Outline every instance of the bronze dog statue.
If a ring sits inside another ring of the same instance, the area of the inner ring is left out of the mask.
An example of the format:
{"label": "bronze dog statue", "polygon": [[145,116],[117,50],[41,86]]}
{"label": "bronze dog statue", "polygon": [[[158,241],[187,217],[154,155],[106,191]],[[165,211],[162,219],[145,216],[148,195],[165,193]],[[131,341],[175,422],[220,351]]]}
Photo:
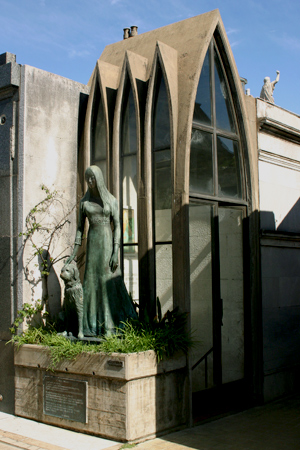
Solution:
{"label": "bronze dog statue", "polygon": [[60,276],[64,281],[65,285],[64,298],[64,310],[67,311],[68,307],[72,307],[75,303],[78,319],[78,338],[80,339],[84,337],[83,330],[83,291],[79,276],[79,272],[77,266],[71,263],[67,264],[62,268]]}

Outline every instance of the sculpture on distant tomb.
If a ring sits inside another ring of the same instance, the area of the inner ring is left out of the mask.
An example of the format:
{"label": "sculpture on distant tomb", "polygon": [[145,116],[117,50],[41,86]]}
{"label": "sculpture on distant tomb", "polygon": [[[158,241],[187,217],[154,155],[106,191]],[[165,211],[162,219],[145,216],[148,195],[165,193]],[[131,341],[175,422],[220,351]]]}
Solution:
{"label": "sculpture on distant tomb", "polygon": [[280,74],[280,73],[277,69],[276,73],[277,73],[276,79],[272,82],[270,81],[270,77],[265,77],[264,82],[264,84],[261,90],[260,97],[260,98],[269,102],[274,103],[273,92],[275,88],[275,86],[279,80]]}
{"label": "sculpture on distant tomb", "polygon": [[89,227],[87,241],[85,271],[83,285],[83,336],[96,336],[113,333],[117,327],[122,327],[122,322],[129,318],[136,318],[137,316],[134,306],[125,286],[118,264],[118,255],[121,236],[118,203],[115,197],[110,194],[105,185],[101,169],[96,166],[90,166],[85,173],[85,178],[88,185],[88,189],[85,195],[80,201],[78,226],[73,253],[65,264],[69,264],[75,257],[81,244],[86,217],[89,221]]}

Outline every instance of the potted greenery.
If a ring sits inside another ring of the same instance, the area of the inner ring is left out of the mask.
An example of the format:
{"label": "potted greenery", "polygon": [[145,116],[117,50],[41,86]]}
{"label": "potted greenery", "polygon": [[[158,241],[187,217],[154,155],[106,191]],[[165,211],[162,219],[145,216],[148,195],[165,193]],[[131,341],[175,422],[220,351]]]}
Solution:
{"label": "potted greenery", "polygon": [[[134,442],[187,425],[187,398],[188,394],[186,354],[192,343],[191,339],[186,330],[186,316],[176,310],[166,314],[163,318],[158,317],[153,321],[129,321],[117,334],[104,337],[97,343],[87,343],[83,341],[67,339],[46,324],[39,327],[29,325],[28,329],[20,334],[15,333],[12,339],[16,346],[15,355],[15,406],[17,415],[76,430],[128,442]],[[37,311],[29,310],[27,316],[34,313]]]}

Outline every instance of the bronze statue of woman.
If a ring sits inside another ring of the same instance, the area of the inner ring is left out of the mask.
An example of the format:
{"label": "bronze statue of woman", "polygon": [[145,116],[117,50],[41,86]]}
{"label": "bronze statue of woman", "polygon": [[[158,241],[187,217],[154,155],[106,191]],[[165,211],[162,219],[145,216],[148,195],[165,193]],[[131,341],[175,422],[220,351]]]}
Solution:
{"label": "bronze statue of woman", "polygon": [[88,189],[85,195],[80,201],[78,226],[73,253],[67,260],[68,265],[75,257],[81,244],[86,216],[89,222],[89,229],[87,238],[86,259],[83,286],[83,335],[88,336],[96,336],[113,333],[117,327],[122,327],[122,323],[128,318],[136,318],[137,315],[124,283],[118,264],[118,254],[120,243],[120,226],[118,204],[116,198],[110,194],[105,185],[101,169],[97,166],[90,166],[85,173]]}

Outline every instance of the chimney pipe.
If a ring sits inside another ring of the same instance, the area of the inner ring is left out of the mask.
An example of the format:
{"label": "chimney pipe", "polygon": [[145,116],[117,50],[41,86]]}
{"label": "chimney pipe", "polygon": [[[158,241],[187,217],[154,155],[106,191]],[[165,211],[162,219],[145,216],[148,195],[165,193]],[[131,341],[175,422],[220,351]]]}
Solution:
{"label": "chimney pipe", "polygon": [[138,33],[137,29],[139,28],[136,26],[131,26],[131,31],[130,36],[133,37],[137,35]]}
{"label": "chimney pipe", "polygon": [[129,38],[130,36],[130,28],[124,28],[123,31],[124,31],[123,38],[124,40]]}

